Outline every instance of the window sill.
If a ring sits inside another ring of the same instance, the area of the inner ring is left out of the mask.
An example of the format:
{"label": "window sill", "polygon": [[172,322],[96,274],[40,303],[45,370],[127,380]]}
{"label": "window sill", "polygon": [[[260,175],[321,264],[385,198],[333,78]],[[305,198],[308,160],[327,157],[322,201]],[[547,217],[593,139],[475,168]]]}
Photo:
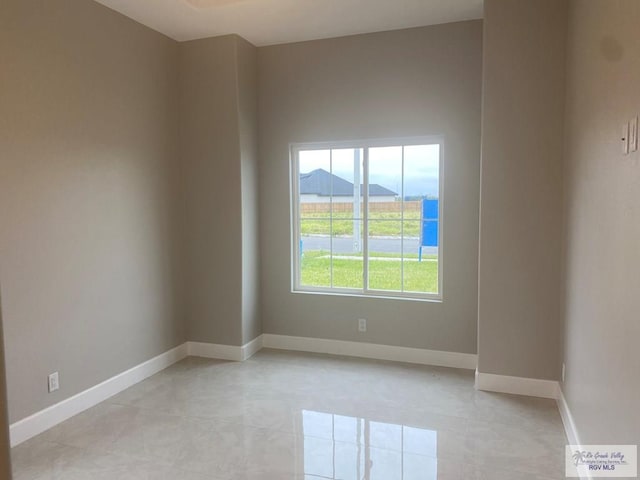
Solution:
{"label": "window sill", "polygon": [[360,291],[341,291],[316,289],[297,289],[293,288],[290,293],[299,294],[316,295],[363,298],[371,299],[394,300],[433,303],[443,303],[442,296],[438,295],[422,294],[424,295],[406,294],[397,294],[391,293],[387,294],[374,292],[370,293],[364,293]]}

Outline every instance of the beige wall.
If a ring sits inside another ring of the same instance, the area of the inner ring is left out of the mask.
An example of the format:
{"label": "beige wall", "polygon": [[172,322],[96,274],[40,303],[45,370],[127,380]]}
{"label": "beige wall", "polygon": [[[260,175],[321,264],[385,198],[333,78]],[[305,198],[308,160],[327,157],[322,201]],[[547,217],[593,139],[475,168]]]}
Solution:
{"label": "beige wall", "polygon": [[241,198],[240,157],[237,114],[235,35],[180,43],[180,126],[181,166],[183,173],[186,211],[184,225],[187,294],[186,299],[186,316],[189,340],[240,346],[242,338],[242,255],[240,206]]}
{"label": "beige wall", "polygon": [[640,444],[640,417],[637,410],[640,396],[640,354],[637,345],[640,334],[640,296],[640,151],[623,157],[619,140],[622,124],[640,113],[640,29],[640,3],[635,0],[583,0],[571,2],[568,44],[566,175],[566,325],[564,345],[566,368],[566,379],[563,389],[583,443],[612,444]]}
{"label": "beige wall", "polygon": [[261,333],[259,311],[257,236],[256,83],[256,67],[255,48],[236,35],[180,43],[180,144],[184,202],[184,221],[183,225],[185,270],[187,337],[193,341],[241,346]]}
{"label": "beige wall", "polygon": [[242,288],[243,302],[242,325],[243,331],[242,342],[247,343],[262,333],[260,302],[259,220],[258,215],[259,210],[258,185],[259,176],[257,144],[258,140],[257,107],[258,80],[257,73],[257,48],[238,36],[237,41],[238,102],[241,170],[242,246]]}
{"label": "beige wall", "polygon": [[561,305],[562,171],[566,13],[566,2],[557,0],[515,1],[485,0],[484,37],[481,195],[480,230],[478,332],[479,372],[545,379],[558,379],[560,370]]}
{"label": "beige wall", "polygon": [[[259,48],[259,122],[262,283],[262,309],[264,329],[267,333],[350,340],[471,353],[476,352],[478,222],[482,21],[471,21],[421,28]],[[444,298],[442,303],[291,293],[289,143],[401,136],[445,134],[443,266]],[[357,334],[357,318],[368,318],[368,333]]]}
{"label": "beige wall", "polygon": [[[93,2],[82,0],[9,0],[0,3],[0,200],[0,280],[2,284],[10,417],[13,422],[79,392],[184,342],[175,290],[176,254],[174,204],[177,157],[177,43]],[[47,374],[60,371],[60,391],[47,394]]]}

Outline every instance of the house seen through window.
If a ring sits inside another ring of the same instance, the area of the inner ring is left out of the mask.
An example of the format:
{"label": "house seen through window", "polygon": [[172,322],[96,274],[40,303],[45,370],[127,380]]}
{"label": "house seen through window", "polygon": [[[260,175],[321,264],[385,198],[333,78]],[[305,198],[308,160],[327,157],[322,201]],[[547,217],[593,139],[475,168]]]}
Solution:
{"label": "house seen through window", "polygon": [[441,185],[442,141],[438,138],[423,138],[403,141],[379,141],[292,146],[293,183],[292,188],[294,290],[342,293],[441,298]]}

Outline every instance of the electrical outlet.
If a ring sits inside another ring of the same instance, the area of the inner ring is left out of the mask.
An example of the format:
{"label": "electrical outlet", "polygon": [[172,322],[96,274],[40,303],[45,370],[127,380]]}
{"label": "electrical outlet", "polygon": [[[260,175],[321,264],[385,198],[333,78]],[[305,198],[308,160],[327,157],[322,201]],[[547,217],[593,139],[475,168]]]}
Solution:
{"label": "electrical outlet", "polygon": [[561,377],[563,384],[565,381],[565,363],[562,364],[562,370]]}
{"label": "electrical outlet", "polygon": [[49,393],[51,393],[59,389],[59,376],[58,372],[54,372],[48,376],[48,387]]}
{"label": "electrical outlet", "polygon": [[362,318],[360,319],[358,319],[358,331],[361,332],[366,332],[367,330],[367,320]]}

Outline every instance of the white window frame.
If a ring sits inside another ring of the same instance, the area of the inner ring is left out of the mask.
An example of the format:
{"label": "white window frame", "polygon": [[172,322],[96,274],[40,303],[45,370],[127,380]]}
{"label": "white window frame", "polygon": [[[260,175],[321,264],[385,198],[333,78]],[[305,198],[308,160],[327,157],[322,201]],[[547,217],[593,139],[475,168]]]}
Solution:
{"label": "white window frame", "polygon": [[[324,294],[417,300],[441,302],[443,297],[443,210],[444,160],[445,143],[443,134],[417,137],[327,142],[295,143],[290,143],[290,201],[291,255],[291,292],[298,293]],[[439,144],[439,198],[438,207],[439,211],[438,226],[438,293],[408,292],[402,292],[372,289],[368,288],[368,263],[369,259],[368,242],[368,188],[369,184],[368,165],[368,148],[401,146],[432,145]],[[342,287],[317,287],[300,284],[301,269],[300,262],[300,226],[299,191],[299,152],[307,150],[349,149],[361,148],[363,152],[363,209],[362,213],[363,223],[363,289],[353,289]]]}

